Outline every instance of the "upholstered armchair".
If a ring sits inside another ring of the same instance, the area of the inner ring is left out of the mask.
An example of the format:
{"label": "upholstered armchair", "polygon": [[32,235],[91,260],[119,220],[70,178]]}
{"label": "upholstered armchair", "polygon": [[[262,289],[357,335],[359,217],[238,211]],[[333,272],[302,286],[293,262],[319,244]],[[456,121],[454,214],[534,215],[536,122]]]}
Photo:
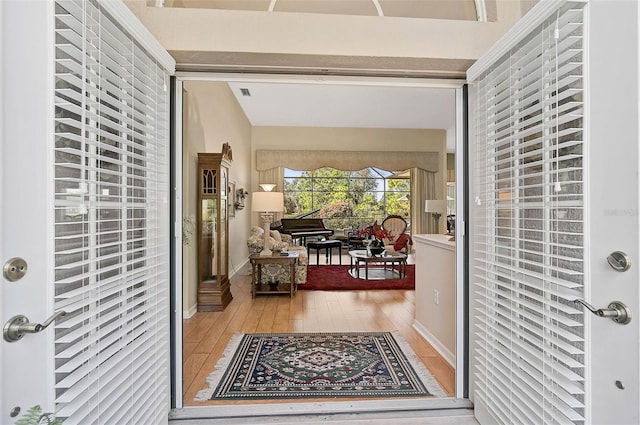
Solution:
{"label": "upholstered armchair", "polygon": [[[281,234],[275,230],[271,230],[269,239],[271,250],[275,252],[285,249],[289,251],[298,253],[298,263],[295,267],[295,280],[296,284],[306,284],[308,259],[306,248],[301,246],[293,245],[291,237],[285,234]],[[271,281],[287,282],[290,280],[289,267],[277,265],[265,265],[262,269],[262,277],[263,283],[267,283]],[[252,228],[247,243],[250,253],[258,253],[263,250],[264,238],[264,230],[260,227],[256,226]]]}
{"label": "upholstered armchair", "polygon": [[385,249],[389,252],[400,252],[409,253],[412,245],[412,240],[409,234],[405,233],[407,229],[407,223],[405,219],[398,215],[389,215],[381,224],[382,229],[385,230],[390,237],[384,239]]}

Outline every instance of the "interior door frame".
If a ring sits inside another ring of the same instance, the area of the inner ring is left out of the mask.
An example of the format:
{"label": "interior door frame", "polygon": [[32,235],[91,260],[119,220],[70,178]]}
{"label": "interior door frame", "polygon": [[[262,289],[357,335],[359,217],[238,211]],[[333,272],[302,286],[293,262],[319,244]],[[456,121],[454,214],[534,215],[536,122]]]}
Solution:
{"label": "interior door frame", "polygon": [[[183,319],[182,297],[183,293],[181,284],[183,268],[181,255],[182,249],[182,194],[183,106],[183,82],[188,81],[285,83],[344,84],[366,86],[381,85],[402,87],[454,88],[456,103],[455,109],[456,183],[456,217],[461,218],[456,224],[456,378],[456,397],[428,401],[431,406],[425,407],[425,400],[402,400],[367,402],[338,402],[279,404],[274,408],[266,404],[265,412],[275,414],[280,411],[290,413],[302,413],[311,409],[318,414],[340,411],[351,413],[360,409],[368,411],[395,410],[403,407],[408,409],[471,408],[468,398],[468,321],[467,258],[468,254],[465,217],[467,174],[465,170],[467,153],[466,138],[466,81],[423,78],[392,77],[336,76],[257,74],[236,73],[176,72],[172,92],[174,140],[172,148],[175,154],[172,160],[175,173],[173,183],[173,225],[175,229],[174,249],[176,254],[172,260],[173,292],[172,326],[173,330],[172,352],[175,359],[172,373],[173,417],[193,417],[197,408],[198,417],[209,417],[213,414],[226,414],[243,406],[226,406],[196,407],[184,406],[183,394],[182,351],[183,337],[181,324]],[[261,406],[251,406],[257,412],[263,410]],[[354,409],[354,405],[358,405],[359,409]]]}
{"label": "interior door frame", "polygon": [[[4,103],[0,101],[0,135],[4,135]],[[4,86],[3,81],[4,67],[0,65],[0,99],[4,99],[4,94],[3,90]],[[3,235],[3,211],[0,207],[0,241],[4,240]],[[3,36],[4,32],[0,30],[0,58],[4,58],[3,43]],[[3,185],[3,173],[0,173],[0,201],[4,200]],[[0,164],[3,164],[5,153],[4,144],[0,144]],[[4,363],[4,349],[0,348],[0,368]],[[0,259],[4,259],[5,257],[3,245],[0,242]],[[0,4],[0,22],[3,22],[4,11],[4,7]],[[0,317],[5,318],[3,303],[0,301]],[[2,385],[0,385],[0,400],[4,400],[4,390]]]}

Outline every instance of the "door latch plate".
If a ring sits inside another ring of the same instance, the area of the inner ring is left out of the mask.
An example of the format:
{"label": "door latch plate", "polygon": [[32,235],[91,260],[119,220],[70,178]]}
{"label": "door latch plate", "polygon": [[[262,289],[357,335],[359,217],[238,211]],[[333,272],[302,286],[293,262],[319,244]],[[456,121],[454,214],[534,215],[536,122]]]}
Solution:
{"label": "door latch plate", "polygon": [[629,270],[631,266],[631,261],[629,256],[625,253],[621,251],[614,251],[607,257],[607,261],[612,268],[617,271],[622,272]]}
{"label": "door latch plate", "polygon": [[19,257],[15,257],[10,259],[4,264],[3,269],[3,275],[6,280],[13,282],[21,279],[26,273],[28,268],[27,263],[25,260]]}

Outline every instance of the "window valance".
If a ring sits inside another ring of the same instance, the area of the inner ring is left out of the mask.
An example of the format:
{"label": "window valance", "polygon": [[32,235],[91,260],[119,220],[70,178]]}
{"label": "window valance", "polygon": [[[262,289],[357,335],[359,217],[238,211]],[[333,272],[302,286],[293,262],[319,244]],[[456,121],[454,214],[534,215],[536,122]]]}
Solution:
{"label": "window valance", "polygon": [[296,170],[312,170],[324,167],[330,167],[345,171],[355,171],[370,167],[375,167],[389,171],[402,171],[413,168],[418,168],[436,173],[439,169],[439,152],[409,152],[387,151],[364,152],[358,151],[325,151],[303,150],[257,150],[256,167],[259,172],[277,167],[284,167]]}

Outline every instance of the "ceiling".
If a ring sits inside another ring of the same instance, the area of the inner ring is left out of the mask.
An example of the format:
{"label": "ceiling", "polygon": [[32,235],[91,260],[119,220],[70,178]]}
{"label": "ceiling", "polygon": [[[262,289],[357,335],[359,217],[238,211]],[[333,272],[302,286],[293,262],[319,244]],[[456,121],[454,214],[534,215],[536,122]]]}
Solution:
{"label": "ceiling", "polygon": [[[381,16],[390,17],[488,21],[495,21],[495,0],[162,0],[165,7],[199,8],[231,10],[253,11],[311,13],[368,16]],[[159,0],[147,0],[155,3]]]}
{"label": "ceiling", "polygon": [[[285,83],[268,83],[234,82],[229,84],[240,105],[253,126],[285,126],[374,128],[445,129],[453,125],[454,99],[454,89],[402,87]],[[247,89],[251,96],[244,96],[240,89]]]}
{"label": "ceiling", "polygon": [[[455,127],[455,94],[453,89],[372,85],[289,83],[231,82],[229,85],[252,126],[336,127],[353,128],[442,129],[447,131],[447,151],[455,151],[454,131]],[[471,21],[496,21],[496,0],[146,0],[156,5],[160,2],[165,7],[212,9],[282,13],[306,13],[397,18],[464,20]],[[200,70],[206,61],[195,52],[172,52],[182,70]],[[396,57],[390,67],[402,66],[408,70],[437,69],[439,64],[411,63],[394,63],[400,59]],[[455,64],[463,71],[443,69],[442,76],[449,77],[452,72],[460,71],[462,76],[470,63]],[[216,63],[233,63],[234,56],[215,60]],[[351,66],[358,69],[357,64],[343,63],[345,59],[341,57],[340,69]],[[326,62],[331,58],[323,57],[323,67],[331,67]],[[240,89],[247,89],[251,96],[243,96]],[[259,63],[264,63],[265,57],[254,58]],[[377,74],[384,75],[384,65]],[[191,69],[187,64],[199,64]],[[207,52],[207,59],[211,60],[211,53]],[[274,60],[274,55],[269,55],[269,59]]]}
{"label": "ceiling", "polygon": [[[231,82],[229,85],[248,119],[253,126],[337,127],[358,128],[444,129],[448,131],[447,150],[454,151],[453,131],[455,126],[455,89],[445,88],[407,87],[368,85],[285,83]],[[251,96],[244,96],[241,89],[247,89]]]}

